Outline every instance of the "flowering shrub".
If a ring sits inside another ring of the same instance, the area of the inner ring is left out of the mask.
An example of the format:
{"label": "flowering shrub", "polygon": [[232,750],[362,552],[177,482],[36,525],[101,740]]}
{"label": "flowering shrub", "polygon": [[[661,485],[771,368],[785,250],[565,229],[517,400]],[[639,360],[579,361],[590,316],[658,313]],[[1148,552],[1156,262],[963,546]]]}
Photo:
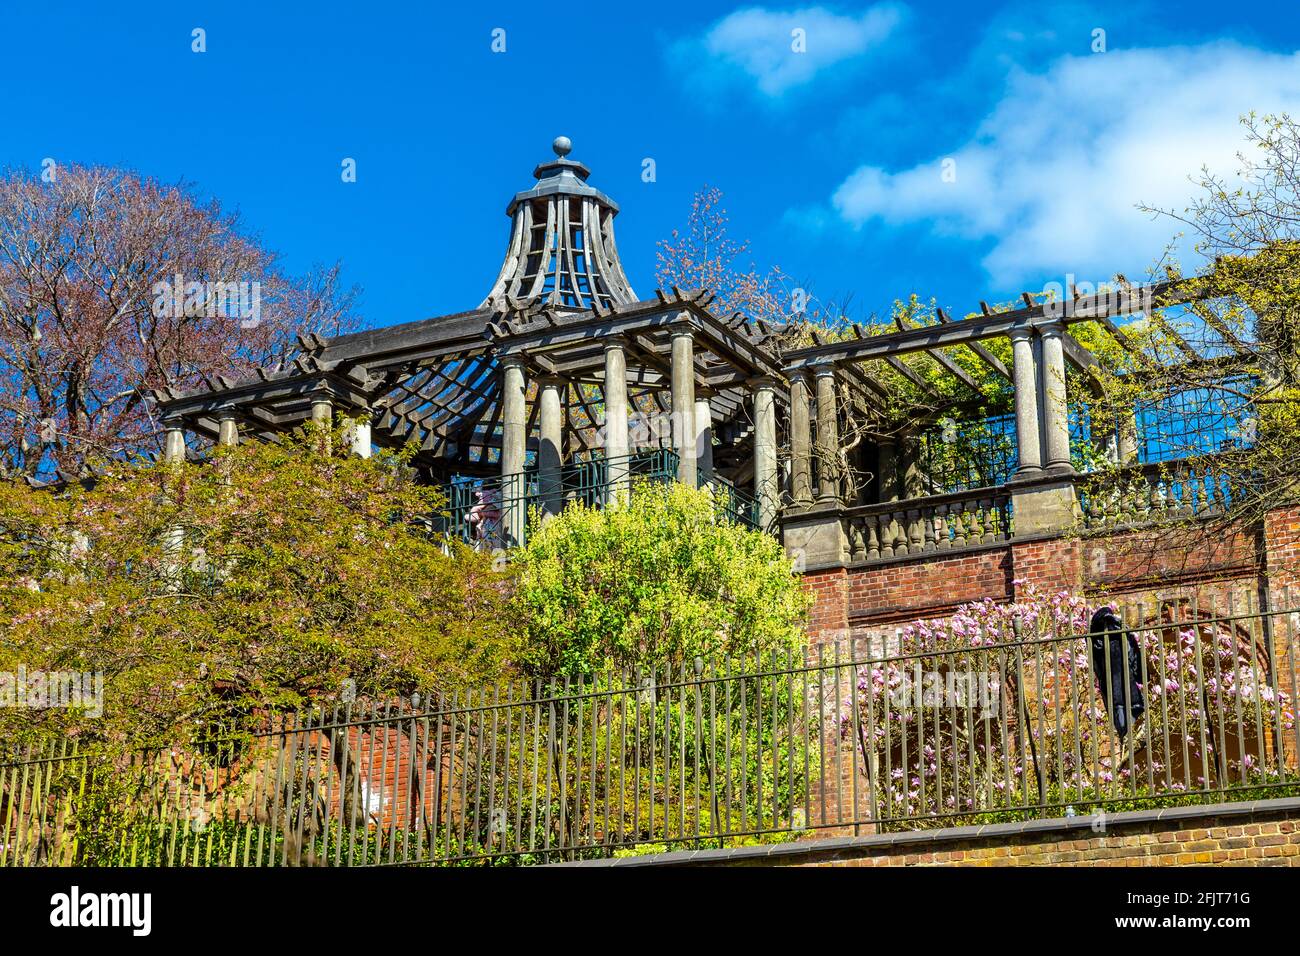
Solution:
{"label": "flowering shrub", "polygon": [[1023,600],[1006,605],[985,601],[964,605],[949,619],[917,621],[900,631],[897,645],[857,672],[858,705],[840,715],[841,736],[857,747],[879,819],[949,817],[1036,804],[1055,805],[1144,794],[1153,795],[1274,781],[1285,772],[1286,735],[1295,729],[1291,695],[1279,688],[1280,675],[1269,671],[1269,655],[1246,631],[1220,619],[1192,616],[1187,605],[1165,604],[1154,619],[1131,622],[1141,653],[1141,667],[1132,682],[1146,694],[1146,707],[1125,739],[1117,733],[1100,691],[1087,635],[1091,610],[1080,596],[1062,592],[1047,596],[1030,589]]}
{"label": "flowering shrub", "polygon": [[403,457],[381,454],[370,460],[346,454],[337,435],[327,452],[305,438],[216,449],[212,465],[109,466],[92,489],[73,485],[58,494],[0,482],[0,616],[4,621],[0,671],[33,670],[102,673],[105,699],[102,716],[67,708],[0,708],[0,738],[7,743],[64,736],[125,747],[173,743],[276,710],[292,710],[319,699],[336,700],[349,689],[362,699],[440,693],[495,680],[509,671],[516,644],[508,600],[509,578],[493,569],[491,558],[460,547],[448,550],[425,530],[424,518],[443,504],[439,494],[406,478]]}

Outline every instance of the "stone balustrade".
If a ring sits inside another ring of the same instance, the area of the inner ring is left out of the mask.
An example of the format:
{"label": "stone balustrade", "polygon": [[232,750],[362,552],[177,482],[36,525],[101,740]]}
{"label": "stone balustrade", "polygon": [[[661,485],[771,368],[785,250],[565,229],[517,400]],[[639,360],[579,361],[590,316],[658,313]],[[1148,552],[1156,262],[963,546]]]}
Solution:
{"label": "stone balustrade", "polygon": [[1005,488],[983,488],[942,495],[848,508],[843,511],[850,557],[852,561],[875,560],[959,549],[1006,540],[1012,536],[1011,495]]}
{"label": "stone balustrade", "polygon": [[1079,503],[1084,528],[1091,530],[1112,530],[1116,528],[1138,526],[1169,520],[1208,517],[1224,511],[1233,500],[1234,490],[1222,466],[1212,458],[1157,463],[1125,468],[1116,472],[1085,476],[1080,480]]}

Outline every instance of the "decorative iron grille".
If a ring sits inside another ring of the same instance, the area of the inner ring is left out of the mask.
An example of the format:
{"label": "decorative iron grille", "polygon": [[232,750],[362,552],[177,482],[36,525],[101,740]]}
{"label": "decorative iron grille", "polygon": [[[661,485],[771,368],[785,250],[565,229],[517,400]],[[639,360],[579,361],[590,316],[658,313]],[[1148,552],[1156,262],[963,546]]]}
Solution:
{"label": "decorative iron grille", "polygon": [[969,422],[944,422],[937,428],[922,435],[920,445],[920,464],[926,485],[925,494],[944,494],[1005,484],[1015,472],[1017,465],[1017,444],[1015,420],[1013,415],[1000,415]]}
{"label": "decorative iron grille", "polygon": [[1139,403],[1136,413],[1139,436],[1139,456],[1142,463],[1162,462],[1249,447],[1254,443],[1249,393],[1258,385],[1249,375],[1226,379],[1218,385],[1188,389],[1156,400]]}

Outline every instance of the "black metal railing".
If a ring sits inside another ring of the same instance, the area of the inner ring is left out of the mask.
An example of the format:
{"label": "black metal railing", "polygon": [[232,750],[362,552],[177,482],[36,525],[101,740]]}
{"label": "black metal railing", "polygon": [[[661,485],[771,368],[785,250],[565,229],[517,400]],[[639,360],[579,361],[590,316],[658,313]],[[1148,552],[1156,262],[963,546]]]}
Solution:
{"label": "black metal railing", "polygon": [[755,497],[738,489],[735,485],[719,476],[714,476],[709,484],[721,502],[723,513],[730,521],[752,529],[762,530],[758,502]]}
{"label": "black metal railing", "polygon": [[814,651],[723,662],[692,661],[670,667],[468,691],[425,703],[330,706],[270,720],[250,733],[214,736],[184,755],[170,750],[116,766],[66,740],[0,762],[0,865],[365,865],[556,861],[663,848],[721,846],[834,832],[878,832],[1283,795],[1300,790],[1294,705],[1300,668],[1296,613],[1286,594],[1282,610],[1258,610],[1242,595],[1158,599],[1117,608],[1114,633],[1026,616],[989,617],[975,633],[961,616],[909,630],[853,634]]}
{"label": "black metal railing", "polygon": [[[620,488],[629,494],[643,482],[661,484],[677,480],[679,456],[669,449],[655,449],[620,457],[592,459],[563,466],[556,479],[546,479],[536,466],[530,466],[522,475],[456,480],[443,487],[448,501],[442,513],[433,520],[433,529],[475,546],[502,549],[525,543],[535,513],[557,513],[576,501],[591,507],[603,507]],[[724,516],[735,523],[756,529],[759,524],[757,501],[718,475],[708,483],[720,500]]]}
{"label": "black metal railing", "polygon": [[560,511],[571,502],[581,502],[589,506],[603,506],[621,486],[629,492],[640,482],[664,483],[676,479],[678,458],[670,449],[653,450],[614,458],[598,458],[570,464],[560,469],[557,481],[544,482],[536,466],[530,466],[522,475],[456,480],[443,487],[448,501],[444,511],[434,519],[433,529],[478,547],[501,549],[524,544],[532,516],[538,510]]}

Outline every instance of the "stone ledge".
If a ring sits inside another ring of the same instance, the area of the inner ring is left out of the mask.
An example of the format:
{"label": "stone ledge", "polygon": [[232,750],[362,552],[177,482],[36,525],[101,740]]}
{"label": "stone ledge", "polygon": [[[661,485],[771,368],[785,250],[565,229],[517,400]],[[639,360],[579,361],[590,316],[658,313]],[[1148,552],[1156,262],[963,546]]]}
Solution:
{"label": "stone ledge", "polygon": [[[1048,818],[1019,822],[955,827],[854,837],[841,837],[726,849],[688,850],[634,857],[580,861],[551,865],[575,867],[645,867],[705,864],[777,859],[796,860],[830,856],[843,851],[866,851],[934,843],[939,850],[946,844],[988,839],[1005,839],[1023,835],[1067,834],[1073,831],[1092,831],[1092,818],[1088,814],[1069,818]],[[1300,815],[1300,797],[1243,802],[1187,806],[1106,814],[1106,832],[1162,822],[1294,813]]]}

